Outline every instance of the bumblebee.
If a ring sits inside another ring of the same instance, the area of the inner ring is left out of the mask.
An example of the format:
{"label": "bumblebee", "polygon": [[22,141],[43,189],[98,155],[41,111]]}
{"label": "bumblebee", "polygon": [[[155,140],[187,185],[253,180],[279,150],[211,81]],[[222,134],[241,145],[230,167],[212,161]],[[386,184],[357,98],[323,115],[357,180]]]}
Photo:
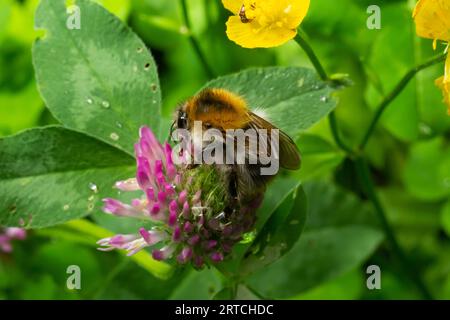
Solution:
{"label": "bumblebee", "polygon": [[[205,89],[182,104],[176,112],[173,128],[189,130],[194,137],[194,122],[201,122],[202,130],[215,129],[222,133],[224,144],[228,130],[244,130],[252,129],[256,132],[264,131],[268,133],[266,137],[267,142],[262,148],[260,144],[257,152],[276,152],[272,146],[277,145],[279,165],[285,169],[296,170],[300,168],[301,160],[299,150],[291,138],[262,117],[251,111],[244,99],[233,93],[223,89],[212,88]],[[267,184],[275,175],[261,175],[261,169],[268,165],[258,160],[256,163],[237,163],[229,164],[224,162],[216,165],[223,178],[228,190],[231,207],[246,205],[265,192]],[[249,159],[254,158],[259,159],[249,147],[246,139],[245,158]],[[274,129],[278,130],[279,141],[272,141],[270,132]]]}

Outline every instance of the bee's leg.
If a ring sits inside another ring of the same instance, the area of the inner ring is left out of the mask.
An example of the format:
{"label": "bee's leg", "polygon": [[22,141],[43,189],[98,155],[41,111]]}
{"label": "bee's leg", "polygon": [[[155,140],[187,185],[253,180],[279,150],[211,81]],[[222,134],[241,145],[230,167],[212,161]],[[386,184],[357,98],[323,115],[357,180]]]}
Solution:
{"label": "bee's leg", "polygon": [[226,216],[230,216],[238,207],[238,187],[237,175],[236,171],[235,166],[231,165],[220,165],[219,168],[223,175],[224,185],[226,186],[228,195],[228,203],[224,211]]}
{"label": "bee's leg", "polygon": [[228,189],[229,193],[232,198],[233,199],[237,200],[238,194],[238,189],[237,175],[234,169],[230,175],[230,178],[228,182]]}
{"label": "bee's leg", "polygon": [[188,164],[186,165],[186,169],[189,170],[193,169],[199,166],[199,164],[197,164],[191,163],[193,164]]}
{"label": "bee's leg", "polygon": [[236,167],[238,171],[237,178],[237,198],[241,206],[246,206],[262,193],[265,191],[266,185],[273,177],[271,176],[265,176],[261,175],[260,169],[261,169],[260,165],[247,164]]}

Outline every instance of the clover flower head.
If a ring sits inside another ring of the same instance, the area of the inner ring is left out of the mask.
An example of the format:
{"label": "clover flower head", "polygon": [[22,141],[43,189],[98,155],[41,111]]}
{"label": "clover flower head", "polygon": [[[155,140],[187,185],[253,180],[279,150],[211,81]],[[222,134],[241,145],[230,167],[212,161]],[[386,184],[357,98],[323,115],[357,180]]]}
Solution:
{"label": "clover flower head", "polygon": [[227,34],[228,38],[244,48],[266,48],[279,46],[294,38],[297,33],[297,29],[305,17],[309,8],[310,0],[222,0],[224,6],[235,15],[230,17],[227,23]]}
{"label": "clover flower head", "polygon": [[175,259],[180,264],[192,263],[195,267],[200,268],[206,264],[220,262],[229,254],[234,244],[240,241],[246,232],[251,230],[255,221],[255,212],[262,198],[258,198],[251,204],[243,208],[237,208],[231,212],[226,212],[227,198],[224,186],[220,181],[220,175],[214,166],[201,165],[191,169],[184,165],[179,166],[174,164],[170,144],[160,144],[150,129],[144,126],[140,131],[140,140],[135,146],[137,165],[136,177],[116,183],[115,187],[122,191],[140,191],[141,197],[134,199],[129,205],[113,198],[104,199],[104,211],[115,216],[137,218],[152,224],[150,228],[141,228],[134,234],[121,234],[99,240],[100,250],[107,251],[117,249],[125,250],[132,255],[149,246],[154,259],[159,260]]}
{"label": "clover flower head", "polygon": [[8,228],[0,229],[0,251],[7,253],[11,252],[13,249],[12,244],[12,240],[24,240],[26,237],[26,231],[21,228],[12,227]]}

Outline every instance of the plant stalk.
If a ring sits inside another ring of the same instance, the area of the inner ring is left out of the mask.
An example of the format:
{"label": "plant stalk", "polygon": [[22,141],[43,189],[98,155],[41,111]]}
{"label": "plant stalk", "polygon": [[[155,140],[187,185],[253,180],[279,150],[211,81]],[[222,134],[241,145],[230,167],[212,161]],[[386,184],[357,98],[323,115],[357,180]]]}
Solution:
{"label": "plant stalk", "polygon": [[[309,43],[301,30],[297,30],[299,31],[294,39],[297,43],[304,51],[308,57],[314,67],[320,78],[324,81],[329,81],[330,79],[328,75],[311,45]],[[341,149],[350,154],[353,154],[353,151],[347,146],[345,144],[340,137],[337,123],[336,118],[335,111],[333,110],[328,117],[331,130],[334,139],[336,143]]]}
{"label": "plant stalk", "polygon": [[399,244],[394,232],[388,221],[383,207],[376,193],[374,184],[371,178],[369,167],[366,159],[359,157],[356,161],[356,165],[359,179],[365,189],[364,191],[372,203],[389,245],[394,254],[398,259],[403,270],[408,273],[409,277],[415,285],[417,289],[425,299],[432,299],[432,296],[430,292],[420,276],[413,268],[414,267],[407,257]]}
{"label": "plant stalk", "polygon": [[416,74],[422,70],[439,63],[445,60],[447,54],[443,53],[417,66],[412,69],[404,76],[393,90],[382,101],[376,109],[374,116],[360,144],[359,149],[364,150],[374,131],[378,122],[380,119],[383,113],[390,104],[403,90],[414,77]]}
{"label": "plant stalk", "polygon": [[326,72],[319,59],[315,53],[312,47],[306,39],[302,34],[301,30],[299,30],[295,38],[294,39],[304,51],[313,65],[316,71],[320,77],[323,81],[327,81],[330,79],[329,78]]}
{"label": "plant stalk", "polygon": [[179,0],[181,1],[181,5],[183,16],[184,22],[188,30],[188,36],[190,43],[202,65],[206,75],[209,79],[211,79],[215,77],[215,75],[212,69],[208,63],[206,57],[203,53],[199,43],[197,39],[195,37],[192,32],[191,23],[188,12],[187,0]]}

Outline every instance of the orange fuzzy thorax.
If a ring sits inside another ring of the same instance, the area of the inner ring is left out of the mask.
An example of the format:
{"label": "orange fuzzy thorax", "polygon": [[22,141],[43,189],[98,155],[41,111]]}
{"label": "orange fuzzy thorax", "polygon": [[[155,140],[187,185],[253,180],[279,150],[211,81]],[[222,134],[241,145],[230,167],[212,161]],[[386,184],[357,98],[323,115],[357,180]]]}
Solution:
{"label": "orange fuzzy thorax", "polygon": [[230,129],[237,129],[244,128],[250,121],[247,104],[242,98],[224,89],[206,89],[188,101],[186,110],[191,124],[194,121],[201,121],[204,123],[209,123],[212,127],[225,130]]}

